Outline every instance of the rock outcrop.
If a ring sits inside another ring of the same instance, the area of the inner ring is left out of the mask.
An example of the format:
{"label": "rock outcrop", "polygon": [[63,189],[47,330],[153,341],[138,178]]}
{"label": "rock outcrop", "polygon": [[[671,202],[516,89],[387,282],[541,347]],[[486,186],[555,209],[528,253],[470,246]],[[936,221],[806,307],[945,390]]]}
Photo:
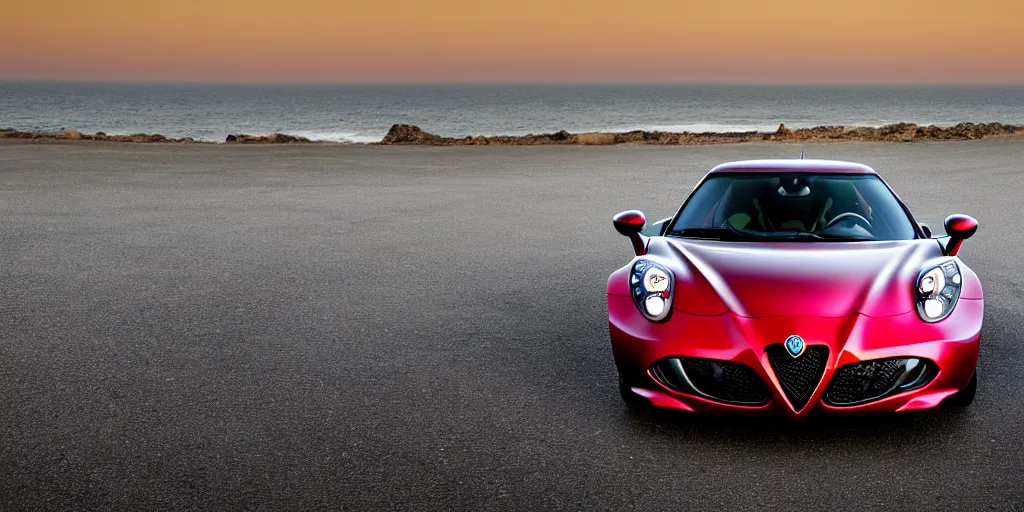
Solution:
{"label": "rock outcrop", "polygon": [[307,138],[277,133],[274,134],[258,136],[242,134],[227,136],[225,142],[245,144],[280,144],[309,143],[313,142]]}
{"label": "rock outcrop", "polygon": [[403,124],[394,124],[389,130],[380,143],[386,145],[445,145],[445,142],[454,139],[448,139],[422,131],[418,126]]}

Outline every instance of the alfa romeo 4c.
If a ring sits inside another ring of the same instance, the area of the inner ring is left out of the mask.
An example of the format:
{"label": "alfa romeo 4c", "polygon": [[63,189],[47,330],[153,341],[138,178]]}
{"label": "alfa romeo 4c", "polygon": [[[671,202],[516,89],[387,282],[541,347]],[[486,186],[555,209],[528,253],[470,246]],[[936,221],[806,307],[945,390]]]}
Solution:
{"label": "alfa romeo 4c", "polygon": [[983,294],[977,275],[958,256],[963,241],[976,233],[977,221],[962,214],[945,218],[946,237],[933,237],[872,168],[855,163],[814,160],[764,160],[727,163],[714,168],[701,180],[674,216],[645,229],[645,215],[632,209],[614,216],[614,228],[630,239],[635,258],[609,276],[607,292],[611,340],[622,397],[629,404],[693,411],[759,413],[784,412],[797,419],[815,413],[895,412],[971,404],[978,381],[976,369],[983,316]]}

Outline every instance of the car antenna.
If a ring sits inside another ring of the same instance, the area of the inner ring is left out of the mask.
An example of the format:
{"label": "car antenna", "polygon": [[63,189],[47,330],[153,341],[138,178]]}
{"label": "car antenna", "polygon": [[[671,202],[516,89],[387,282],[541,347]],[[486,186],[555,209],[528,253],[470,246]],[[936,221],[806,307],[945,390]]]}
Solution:
{"label": "car antenna", "polygon": [[802,148],[800,154],[800,159],[803,160],[804,158],[804,151]]}

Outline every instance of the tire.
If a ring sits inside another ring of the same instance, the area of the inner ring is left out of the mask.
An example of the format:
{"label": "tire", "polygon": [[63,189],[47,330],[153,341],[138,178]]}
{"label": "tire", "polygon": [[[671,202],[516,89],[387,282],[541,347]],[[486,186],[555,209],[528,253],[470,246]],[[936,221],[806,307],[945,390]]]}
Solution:
{"label": "tire", "polygon": [[977,388],[977,372],[976,370],[967,386],[954,394],[949,396],[944,402],[947,407],[961,408],[969,406],[974,400]]}

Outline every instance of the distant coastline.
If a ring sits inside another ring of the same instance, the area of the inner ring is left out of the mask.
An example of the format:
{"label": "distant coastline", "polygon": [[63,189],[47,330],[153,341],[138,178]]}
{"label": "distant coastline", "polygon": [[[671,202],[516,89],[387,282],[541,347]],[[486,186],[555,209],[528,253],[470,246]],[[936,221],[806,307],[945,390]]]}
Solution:
{"label": "distant coastline", "polygon": [[[381,143],[394,122],[414,125],[443,138],[446,145],[464,144],[453,139],[474,139],[474,144],[510,142],[521,144],[550,140],[564,145],[562,136],[531,138],[526,134],[635,134],[613,137],[613,141],[650,143],[674,138],[655,134],[712,134],[704,137],[685,137],[683,143],[738,142],[753,133],[774,135],[781,122],[794,132],[815,127],[878,128],[900,122],[948,128],[962,122],[1024,125],[1024,84],[1004,87],[954,86],[835,86],[813,85],[772,86],[686,85],[551,85],[495,84],[316,85],[186,84],[22,83],[0,82],[0,126],[50,138],[69,129],[103,140],[162,141],[224,142],[229,134],[249,134],[241,142],[290,142]],[[608,136],[569,137],[569,143],[608,143]]]}
{"label": "distant coastline", "polygon": [[648,131],[571,133],[564,130],[552,133],[499,136],[444,137],[424,131],[416,125],[394,124],[380,142],[356,143],[324,142],[287,134],[255,135],[240,134],[227,136],[222,143],[185,138],[173,138],[158,134],[109,135],[102,132],[88,134],[73,130],[58,132],[41,132],[0,129],[0,139],[39,141],[98,141],[136,143],[190,144],[336,144],[359,145],[410,145],[433,146],[507,145],[697,145],[754,142],[901,142],[970,140],[990,138],[1024,137],[1024,125],[993,123],[972,123],[966,122],[947,127],[921,126],[911,123],[898,123],[874,127],[820,126],[809,128],[789,129],[782,123],[774,132],[674,132]]}

